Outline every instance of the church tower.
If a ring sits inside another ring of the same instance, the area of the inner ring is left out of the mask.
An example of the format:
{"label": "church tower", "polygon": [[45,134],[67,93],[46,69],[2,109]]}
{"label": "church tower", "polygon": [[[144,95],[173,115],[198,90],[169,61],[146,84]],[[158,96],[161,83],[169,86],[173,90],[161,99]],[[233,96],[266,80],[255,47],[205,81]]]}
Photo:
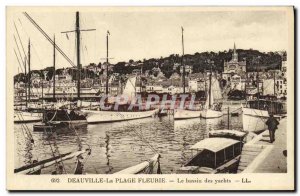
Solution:
{"label": "church tower", "polygon": [[236,46],[234,42],[234,48],[232,56],[232,61],[238,62],[238,55],[236,51]]}

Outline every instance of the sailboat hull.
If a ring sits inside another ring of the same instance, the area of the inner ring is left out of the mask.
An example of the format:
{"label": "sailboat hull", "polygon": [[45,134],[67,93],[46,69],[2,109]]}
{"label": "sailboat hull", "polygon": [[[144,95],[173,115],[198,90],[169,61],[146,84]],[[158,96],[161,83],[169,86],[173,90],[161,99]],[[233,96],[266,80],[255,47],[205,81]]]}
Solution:
{"label": "sailboat hull", "polygon": [[196,118],[200,118],[200,111],[185,110],[183,109],[181,110],[177,109],[176,111],[175,109],[174,115],[174,119],[177,120],[187,119]]}
{"label": "sailboat hull", "polygon": [[268,111],[249,108],[243,108],[243,118],[242,116],[243,124],[243,130],[245,131],[257,133],[267,129],[267,127],[266,122],[269,117]]}
{"label": "sailboat hull", "polygon": [[209,109],[205,109],[207,110],[203,110],[201,113],[201,118],[209,119],[218,118],[222,117],[223,115],[224,114],[220,111],[217,111]]}
{"label": "sailboat hull", "polygon": [[42,121],[42,113],[38,113],[24,112],[15,111],[14,118],[14,123],[26,123],[37,122]]}
{"label": "sailboat hull", "polygon": [[90,124],[95,123],[101,123],[114,122],[130,120],[137,119],[145,118],[149,117],[154,116],[158,113],[158,109],[154,109],[156,110],[145,111],[133,112],[128,112],[108,111],[98,111],[86,110],[82,110],[86,115],[87,122]]}

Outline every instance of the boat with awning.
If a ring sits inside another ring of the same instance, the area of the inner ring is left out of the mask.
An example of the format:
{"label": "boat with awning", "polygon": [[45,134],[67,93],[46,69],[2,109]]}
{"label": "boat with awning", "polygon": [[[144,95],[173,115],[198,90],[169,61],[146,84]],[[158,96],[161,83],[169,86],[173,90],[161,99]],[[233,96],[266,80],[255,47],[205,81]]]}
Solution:
{"label": "boat with awning", "polygon": [[211,138],[207,138],[193,145],[190,149],[192,154],[192,158],[188,162],[176,172],[180,173],[230,173],[234,172],[237,167],[240,157],[242,145],[241,146],[242,142],[238,140],[228,138],[216,137]]}

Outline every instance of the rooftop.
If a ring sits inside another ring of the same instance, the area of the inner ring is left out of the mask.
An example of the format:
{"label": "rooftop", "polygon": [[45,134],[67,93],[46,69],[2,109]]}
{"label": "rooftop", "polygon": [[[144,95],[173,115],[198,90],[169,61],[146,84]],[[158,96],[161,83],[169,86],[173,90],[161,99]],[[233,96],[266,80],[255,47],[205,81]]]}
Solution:
{"label": "rooftop", "polygon": [[225,138],[207,138],[193,145],[190,149],[193,150],[201,150],[206,149],[210,151],[215,152],[215,153],[226,148],[235,144],[239,143],[239,141],[233,139]]}

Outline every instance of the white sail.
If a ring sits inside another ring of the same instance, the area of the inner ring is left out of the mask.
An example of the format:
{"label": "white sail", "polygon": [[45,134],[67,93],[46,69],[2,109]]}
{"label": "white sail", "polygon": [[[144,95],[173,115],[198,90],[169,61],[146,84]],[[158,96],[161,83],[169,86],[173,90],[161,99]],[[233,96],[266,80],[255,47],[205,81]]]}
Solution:
{"label": "white sail", "polygon": [[128,78],[128,79],[125,86],[123,93],[124,96],[128,96],[129,98],[133,98],[135,96],[136,88],[136,77],[130,77],[132,78]]}
{"label": "white sail", "polygon": [[211,85],[212,89],[212,92],[214,99],[218,100],[222,99],[222,94],[219,81],[218,82],[217,78],[213,77],[212,80],[212,87]]}
{"label": "white sail", "polygon": [[[219,81],[215,78],[211,78],[211,84],[209,84],[211,88],[211,93],[209,93],[209,89],[208,89],[206,102],[205,103],[205,109],[202,111],[201,112],[200,117],[207,119],[218,118],[222,117],[223,115],[221,108],[216,108],[216,106],[214,106],[214,100],[217,99],[222,99],[221,89],[220,88]],[[210,102],[210,106],[209,104]]]}
{"label": "white sail", "polygon": [[[206,90],[208,90],[207,93],[207,97],[205,105],[205,108],[209,108],[209,98],[210,100],[211,105],[213,105],[215,100],[221,100],[222,98],[222,94],[219,81],[214,77],[212,77],[211,88],[211,94],[210,96],[209,89]],[[209,84],[209,81],[208,82]]]}

